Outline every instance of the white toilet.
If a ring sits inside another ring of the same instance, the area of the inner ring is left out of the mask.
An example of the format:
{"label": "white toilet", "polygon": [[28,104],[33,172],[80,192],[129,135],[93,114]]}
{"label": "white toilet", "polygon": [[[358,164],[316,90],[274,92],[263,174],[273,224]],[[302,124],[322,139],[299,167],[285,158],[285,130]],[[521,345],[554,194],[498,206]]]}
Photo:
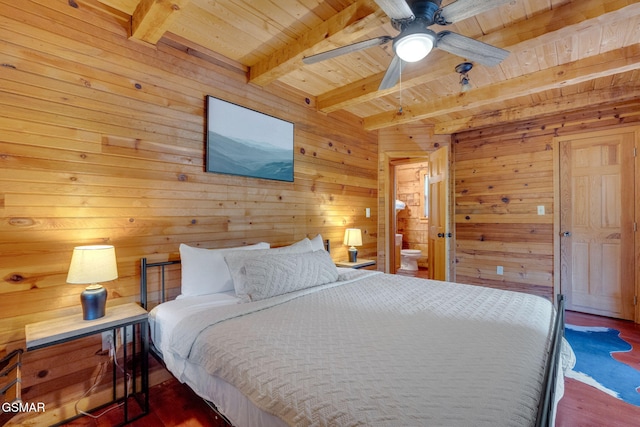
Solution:
{"label": "white toilet", "polygon": [[[422,256],[422,252],[420,250],[410,249],[401,249],[403,234],[396,234],[395,237],[396,261],[396,270],[398,267],[402,270],[409,271],[418,271],[418,259]],[[406,208],[406,203],[400,200],[396,200],[395,205],[396,213]],[[397,265],[398,259],[400,259],[400,266]]]}
{"label": "white toilet", "polygon": [[417,260],[422,256],[422,252],[420,250],[412,249],[403,249],[400,251],[401,255],[401,269],[409,271],[417,271],[418,267]]}

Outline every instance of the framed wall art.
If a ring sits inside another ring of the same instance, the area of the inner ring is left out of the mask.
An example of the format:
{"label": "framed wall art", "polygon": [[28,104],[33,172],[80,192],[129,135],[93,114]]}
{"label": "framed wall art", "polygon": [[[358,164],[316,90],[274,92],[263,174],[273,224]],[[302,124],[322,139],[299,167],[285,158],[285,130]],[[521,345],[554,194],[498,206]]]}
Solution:
{"label": "framed wall art", "polygon": [[294,139],[294,127],[293,123],[246,108],[211,96],[207,97],[206,171],[210,172],[292,182],[294,169],[293,159]]}

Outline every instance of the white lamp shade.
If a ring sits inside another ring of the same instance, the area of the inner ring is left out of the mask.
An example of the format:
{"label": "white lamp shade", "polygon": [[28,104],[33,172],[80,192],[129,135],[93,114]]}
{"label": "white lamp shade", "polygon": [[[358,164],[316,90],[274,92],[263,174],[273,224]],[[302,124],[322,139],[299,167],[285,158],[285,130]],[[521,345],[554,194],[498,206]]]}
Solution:
{"label": "white lamp shade", "polygon": [[74,284],[91,284],[101,282],[114,280],[118,278],[115,248],[110,245],[94,245],[92,246],[83,246],[75,247],[73,253],[67,277],[67,283]]}
{"label": "white lamp shade", "polygon": [[350,246],[362,246],[362,234],[360,229],[350,228],[345,230],[344,244]]}
{"label": "white lamp shade", "polygon": [[428,55],[434,46],[434,37],[429,33],[415,33],[411,34],[408,34],[397,41],[394,46],[396,54],[405,62],[416,62],[422,59]]}

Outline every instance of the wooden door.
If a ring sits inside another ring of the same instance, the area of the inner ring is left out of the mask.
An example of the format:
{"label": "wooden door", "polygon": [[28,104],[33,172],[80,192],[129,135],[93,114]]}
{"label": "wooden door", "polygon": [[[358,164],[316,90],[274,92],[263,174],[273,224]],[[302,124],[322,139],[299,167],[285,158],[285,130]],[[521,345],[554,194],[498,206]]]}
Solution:
{"label": "wooden door", "polygon": [[451,233],[449,226],[449,164],[448,147],[443,147],[430,154],[429,159],[429,217],[428,250],[429,277],[436,280],[449,280],[449,244]]}
{"label": "wooden door", "polygon": [[561,288],[567,299],[567,309],[588,313],[626,319],[634,319],[634,152],[635,140],[634,133],[629,131],[617,134],[582,135],[560,142],[560,178]]}

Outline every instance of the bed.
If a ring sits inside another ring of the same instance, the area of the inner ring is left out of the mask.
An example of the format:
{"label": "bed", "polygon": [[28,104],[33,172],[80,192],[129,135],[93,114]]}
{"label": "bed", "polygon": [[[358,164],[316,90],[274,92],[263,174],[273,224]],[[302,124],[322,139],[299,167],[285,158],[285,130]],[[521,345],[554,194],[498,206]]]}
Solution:
{"label": "bed", "polygon": [[553,426],[556,405],[563,392],[563,368],[572,364],[572,352],[563,338],[564,310],[561,296],[556,307],[544,298],[522,293],[366,271],[335,267],[327,251],[305,240],[284,248],[271,249],[266,245],[220,250],[192,248],[181,245],[181,261],[150,263],[142,259],[141,300],[148,307],[147,269],[161,267],[182,262],[182,291],[177,299],[160,303],[150,313],[152,348],[172,374],[191,388],[232,424],[236,426],[498,426]]}

